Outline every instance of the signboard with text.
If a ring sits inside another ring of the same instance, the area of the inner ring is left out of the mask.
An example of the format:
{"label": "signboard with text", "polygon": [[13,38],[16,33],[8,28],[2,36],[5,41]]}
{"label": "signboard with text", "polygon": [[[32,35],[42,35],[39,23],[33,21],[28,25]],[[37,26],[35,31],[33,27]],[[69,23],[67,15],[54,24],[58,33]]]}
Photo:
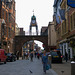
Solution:
{"label": "signboard with text", "polygon": [[72,7],[75,8],[75,0],[67,0],[67,5]]}

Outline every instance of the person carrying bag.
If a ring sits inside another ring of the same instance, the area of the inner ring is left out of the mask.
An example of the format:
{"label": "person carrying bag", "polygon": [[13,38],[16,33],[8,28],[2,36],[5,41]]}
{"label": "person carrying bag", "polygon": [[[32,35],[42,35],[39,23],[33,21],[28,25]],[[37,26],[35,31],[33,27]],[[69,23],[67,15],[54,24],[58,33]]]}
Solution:
{"label": "person carrying bag", "polygon": [[45,73],[46,75],[46,70],[49,70],[50,68],[50,66],[48,64],[48,54],[47,56],[45,49],[42,56],[42,58],[43,70]]}

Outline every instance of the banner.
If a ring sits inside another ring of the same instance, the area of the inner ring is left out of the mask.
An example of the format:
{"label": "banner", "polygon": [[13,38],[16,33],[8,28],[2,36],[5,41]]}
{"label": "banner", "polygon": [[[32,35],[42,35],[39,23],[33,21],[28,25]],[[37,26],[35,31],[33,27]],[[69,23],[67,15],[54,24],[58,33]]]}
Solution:
{"label": "banner", "polygon": [[56,19],[57,24],[60,24],[60,19],[57,13],[56,15],[55,13]]}
{"label": "banner", "polygon": [[64,20],[65,20],[65,9],[60,9],[59,11],[61,19]]}
{"label": "banner", "polygon": [[67,5],[72,7],[75,8],[75,0],[67,0]]}

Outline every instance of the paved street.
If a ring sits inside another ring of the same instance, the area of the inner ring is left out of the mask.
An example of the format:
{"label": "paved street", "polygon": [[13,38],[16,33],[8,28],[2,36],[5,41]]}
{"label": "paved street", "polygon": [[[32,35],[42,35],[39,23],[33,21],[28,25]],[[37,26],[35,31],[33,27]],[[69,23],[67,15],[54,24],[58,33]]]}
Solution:
{"label": "paved street", "polygon": [[[7,62],[7,64],[0,64],[0,75],[57,75],[52,69],[48,70],[46,74],[44,73],[42,69],[42,65],[41,60],[36,59],[32,62],[29,60],[18,60],[14,62]],[[31,70],[33,72],[31,73],[30,73]],[[30,71],[29,71],[29,70],[30,70]]]}
{"label": "paved street", "polygon": [[[52,68],[58,75],[71,75],[71,66],[70,61],[66,62],[64,60],[62,64],[58,63],[60,64],[53,63],[55,64],[52,64]],[[64,73],[62,74],[61,70],[62,71],[64,71]]]}

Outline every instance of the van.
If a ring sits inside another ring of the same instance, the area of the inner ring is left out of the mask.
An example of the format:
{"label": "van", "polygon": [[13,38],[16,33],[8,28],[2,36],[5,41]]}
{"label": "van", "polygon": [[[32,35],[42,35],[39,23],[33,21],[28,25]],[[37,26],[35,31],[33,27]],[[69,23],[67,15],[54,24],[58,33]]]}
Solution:
{"label": "van", "polygon": [[5,50],[4,49],[0,49],[0,62],[4,62],[5,65],[6,63],[7,56],[5,54]]}

